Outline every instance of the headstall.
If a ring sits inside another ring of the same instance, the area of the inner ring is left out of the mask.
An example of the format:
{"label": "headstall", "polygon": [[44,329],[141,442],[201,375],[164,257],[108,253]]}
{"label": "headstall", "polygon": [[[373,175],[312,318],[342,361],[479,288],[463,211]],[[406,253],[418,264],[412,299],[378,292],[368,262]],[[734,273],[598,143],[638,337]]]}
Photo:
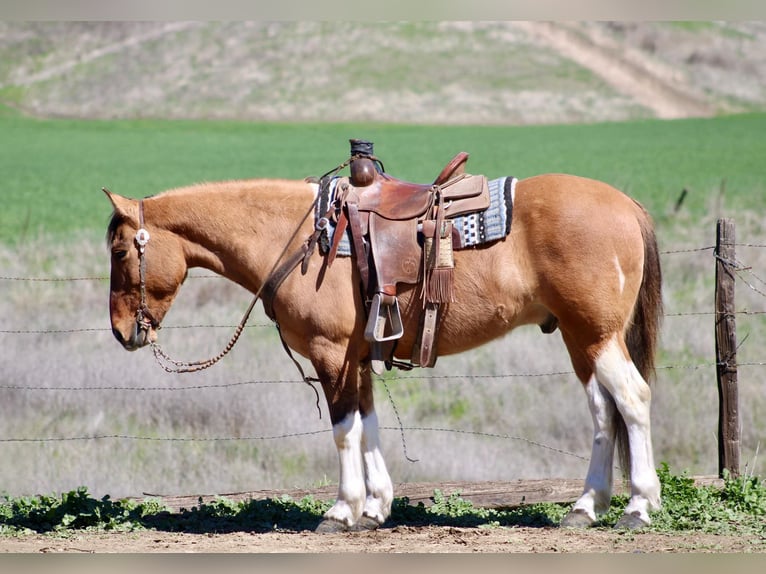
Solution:
{"label": "headstall", "polygon": [[157,325],[148,308],[146,300],[146,263],[145,250],[150,238],[149,232],[145,229],[143,200],[139,200],[139,228],[136,233],[135,237],[135,241],[138,252],[139,264],[139,274],[140,302],[136,312],[136,321],[139,332],[143,330],[148,332],[152,326],[156,328]]}

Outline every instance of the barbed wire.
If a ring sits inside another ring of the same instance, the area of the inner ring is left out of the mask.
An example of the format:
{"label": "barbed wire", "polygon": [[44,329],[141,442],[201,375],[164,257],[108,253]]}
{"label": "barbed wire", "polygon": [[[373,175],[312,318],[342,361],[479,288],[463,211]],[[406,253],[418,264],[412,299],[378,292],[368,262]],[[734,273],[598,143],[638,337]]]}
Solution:
{"label": "barbed wire", "polygon": [[275,435],[243,437],[157,437],[121,434],[108,434],[64,437],[42,437],[0,438],[0,443],[38,443],[73,442],[93,440],[115,439],[124,440],[156,442],[222,442],[268,440],[274,440],[310,436],[331,432],[331,429],[321,429],[323,430],[308,431]]}
{"label": "barbed wire", "polygon": [[715,249],[715,246],[705,246],[707,247],[670,250],[659,251],[659,255],[663,255],[683,253],[701,252]]}
{"label": "barbed wire", "polygon": [[[49,282],[60,283],[72,281],[105,281],[109,280],[109,276],[85,276],[63,277],[34,277],[12,276],[0,276],[0,280],[6,281],[29,282]],[[695,248],[690,248],[667,250],[658,251],[660,255],[667,255],[685,253],[702,252],[716,249],[714,245]],[[195,274],[188,276],[188,279],[226,279],[222,276],[217,274]],[[766,244],[748,243],[733,243],[732,245],[737,247],[758,248],[766,248]]]}
{"label": "barbed wire", "polygon": [[756,287],[743,277],[743,272],[749,273],[759,282],[764,285],[766,285],[766,281],[765,281],[758,276],[750,269],[745,268],[741,269],[735,270],[737,277],[748,287],[753,291],[761,296],[766,297],[766,292]]}
{"label": "barbed wire", "polygon": [[[54,329],[0,329],[0,334],[23,335],[31,335],[93,333],[111,333],[111,327],[82,327],[80,328]],[[238,325],[220,324],[191,324],[187,325],[173,325],[163,326],[162,330],[182,330],[212,328],[210,329],[235,329]],[[697,311],[692,312],[665,313],[662,317],[669,318],[696,316],[702,316],[731,315],[731,313],[716,311]],[[743,309],[732,313],[736,315],[753,316],[766,314],[766,310],[755,310]],[[274,324],[269,322],[247,324],[244,328],[273,328]],[[743,279],[745,284],[759,294],[766,296],[766,294]]]}
{"label": "barbed wire", "polygon": [[[109,391],[148,392],[165,392],[170,393],[217,389],[225,389],[248,386],[265,385],[304,385],[304,381],[300,379],[272,379],[270,380],[251,380],[226,383],[216,383],[181,386],[177,387],[161,386],[90,385],[78,386],[64,386],[20,385],[16,384],[0,385],[0,390],[32,391],[73,392]],[[574,376],[574,370],[531,373],[477,374],[431,375],[424,376],[412,375],[393,375],[385,378],[379,377],[374,380],[384,385],[389,382],[412,380],[423,381],[460,381],[469,380],[545,378],[561,376]],[[714,368],[718,365],[715,361],[695,364],[677,365],[658,365],[655,370],[697,370]],[[766,362],[749,361],[736,363],[738,367],[749,366],[766,366]]]}
{"label": "barbed wire", "polygon": [[145,386],[106,385],[86,386],[64,386],[60,387],[44,386],[9,385],[0,385],[0,389],[7,390],[50,391],[80,392],[93,391],[104,391],[159,392],[169,392],[192,391],[212,389],[224,389],[245,386],[269,384],[305,384],[304,380],[251,380],[229,383],[217,383],[194,385],[190,385],[179,387]]}
{"label": "barbed wire", "polygon": [[[23,335],[36,334],[63,334],[86,333],[96,332],[111,333],[111,328],[106,327],[96,328],[90,328],[85,327],[81,328],[57,329],[28,329],[0,330],[0,334],[19,334]],[[162,330],[185,329],[208,328],[234,329],[238,325],[195,324],[197,325],[177,325],[163,326]],[[253,323],[245,326],[245,328],[258,328],[273,327],[274,323]]]}
{"label": "barbed wire", "polygon": [[0,280],[10,281],[43,282],[58,282],[81,281],[96,281],[107,280],[110,278],[101,276],[81,277],[26,277],[4,276],[0,276]]}
{"label": "barbed wire", "polygon": [[[42,437],[0,438],[0,443],[48,443],[99,440],[121,440],[163,442],[200,442],[265,441],[304,437],[328,433],[331,429],[318,430],[272,435],[237,437],[156,437],[122,434],[110,434],[64,437]],[[273,379],[204,384],[176,387],[146,386],[135,387],[114,385],[67,387],[11,385],[0,385],[1,390],[72,392],[111,391],[146,392],[163,392],[196,391],[208,389],[225,389],[253,385],[276,384],[304,384],[304,380],[291,380]],[[405,459],[414,462],[407,454],[404,432],[436,432],[520,441],[539,448],[587,461],[587,457],[520,436],[482,431],[418,426],[408,427],[404,425],[396,412],[398,427],[380,426],[381,430],[401,432]],[[431,375],[425,377],[417,375],[394,375],[378,378],[391,398],[386,382],[410,380],[449,380],[516,379],[567,376],[575,375],[573,370],[561,370],[549,372],[529,373]],[[87,327],[63,329],[30,329],[0,330],[2,334],[26,335],[31,334],[63,334],[111,332],[111,328],[98,328]],[[53,277],[28,277],[0,276],[3,281],[58,283],[86,281],[105,281],[110,278],[105,276]],[[759,295],[766,297],[766,292],[753,284],[766,285],[766,281],[738,260],[732,263],[734,271],[746,286]],[[696,364],[657,366],[656,370],[695,370],[717,368],[716,361]],[[234,325],[197,324],[167,326],[163,329],[234,328]],[[666,313],[664,317],[715,316],[723,313],[713,311]],[[706,246],[698,248],[659,251],[661,255],[713,251],[716,246]],[[733,313],[739,315],[763,315],[766,311],[742,309]],[[766,248],[766,244],[744,243],[734,243],[737,247],[756,248]],[[190,275],[189,279],[224,279],[214,274],[210,275]],[[740,362],[736,366],[766,366],[766,362]],[[251,328],[273,327],[273,323],[254,323],[246,327]],[[750,282],[742,275],[746,273],[754,279]]]}
{"label": "barbed wire", "polygon": [[[70,277],[31,277],[9,276],[0,276],[0,280],[23,282],[55,282],[84,281],[106,281],[110,279],[109,276],[92,276]],[[189,275],[186,279],[225,279],[223,276],[215,274],[206,274],[202,275]]]}
{"label": "barbed wire", "polygon": [[[215,443],[213,442],[261,441],[282,440],[286,439],[320,435],[332,432],[332,429],[320,429],[318,430],[271,435],[236,437],[157,437],[122,434],[99,434],[64,437],[22,437],[0,438],[0,443],[45,443],[78,442],[96,440],[120,440],[154,442]],[[404,431],[445,433],[517,441],[557,453],[588,461],[587,457],[572,452],[521,436],[506,434],[472,430],[417,426],[413,427],[401,426],[394,427],[382,425],[378,430],[400,432]],[[406,457],[411,463],[419,460]]]}

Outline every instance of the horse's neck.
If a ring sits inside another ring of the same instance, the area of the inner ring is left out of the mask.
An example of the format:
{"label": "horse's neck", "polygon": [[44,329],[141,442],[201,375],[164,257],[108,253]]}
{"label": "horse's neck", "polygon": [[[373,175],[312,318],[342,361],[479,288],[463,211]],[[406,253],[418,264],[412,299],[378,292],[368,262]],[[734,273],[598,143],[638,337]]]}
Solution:
{"label": "horse's neck", "polygon": [[298,247],[310,232],[313,221],[310,215],[304,220],[313,199],[311,189],[305,183],[273,180],[254,180],[195,186],[156,197],[158,212],[165,221],[160,225],[181,238],[188,267],[202,267],[224,276],[252,290],[258,289],[283,250],[290,252]]}

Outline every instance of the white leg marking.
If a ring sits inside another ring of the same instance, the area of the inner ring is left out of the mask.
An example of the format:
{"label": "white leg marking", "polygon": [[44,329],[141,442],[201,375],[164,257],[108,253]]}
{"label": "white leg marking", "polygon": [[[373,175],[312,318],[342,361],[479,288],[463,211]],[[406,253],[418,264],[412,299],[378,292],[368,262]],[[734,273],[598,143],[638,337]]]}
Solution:
{"label": "white leg marking", "polygon": [[651,390],[638,371],[632,361],[625,358],[616,339],[612,339],[595,362],[595,376],[612,396],[627,426],[631,461],[631,497],[625,513],[638,515],[646,523],[650,523],[648,511],[660,508],[660,486],[654,463],[652,448],[650,414]]}
{"label": "white leg marking", "polygon": [[374,410],[362,418],[363,429],[362,442],[362,452],[365,469],[367,495],[363,514],[382,524],[390,514],[393,497],[393,486],[384,459],[380,450],[377,415]]}
{"label": "white leg marking", "polygon": [[594,426],[592,453],[583,494],[576,502],[573,509],[583,511],[595,522],[597,515],[606,511],[610,505],[613,477],[613,461],[615,437],[615,430],[612,424],[612,417],[615,407],[614,403],[594,376],[584,388],[586,392]]}
{"label": "white leg marking", "polygon": [[365,487],[361,451],[362,421],[358,411],[354,411],[346,416],[341,422],[334,425],[333,430],[334,438],[338,452],[340,468],[339,490],[336,502],[325,514],[325,518],[337,520],[349,526],[353,525],[362,515],[365,499]]}
{"label": "white leg marking", "polygon": [[617,270],[619,283],[619,289],[621,295],[624,291],[625,283],[626,279],[620,264],[619,259],[617,255],[615,255],[614,260],[615,265]]}

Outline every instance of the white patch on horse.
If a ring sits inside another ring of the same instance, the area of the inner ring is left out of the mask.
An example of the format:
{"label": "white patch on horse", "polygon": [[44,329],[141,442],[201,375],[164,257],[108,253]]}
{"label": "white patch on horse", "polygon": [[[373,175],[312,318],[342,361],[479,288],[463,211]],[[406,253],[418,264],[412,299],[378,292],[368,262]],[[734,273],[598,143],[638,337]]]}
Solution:
{"label": "white patch on horse", "polygon": [[660,508],[660,486],[654,464],[650,426],[650,412],[651,390],[638,371],[633,362],[625,357],[615,335],[607,344],[595,362],[595,377],[612,397],[626,424],[630,446],[631,466],[631,499],[625,510],[626,514],[637,514],[645,523],[650,523],[648,511]]}
{"label": "white patch on horse", "polygon": [[333,434],[338,452],[340,468],[340,474],[338,496],[336,502],[325,514],[325,518],[333,519],[350,526],[356,523],[363,513],[366,493],[361,452],[361,444],[363,428],[361,417],[358,411],[351,412],[340,422],[333,426]]}
{"label": "white patch on horse", "polygon": [[617,255],[615,255],[614,260],[615,266],[617,270],[619,283],[619,290],[621,294],[623,293],[626,279],[620,264],[619,259]]}

